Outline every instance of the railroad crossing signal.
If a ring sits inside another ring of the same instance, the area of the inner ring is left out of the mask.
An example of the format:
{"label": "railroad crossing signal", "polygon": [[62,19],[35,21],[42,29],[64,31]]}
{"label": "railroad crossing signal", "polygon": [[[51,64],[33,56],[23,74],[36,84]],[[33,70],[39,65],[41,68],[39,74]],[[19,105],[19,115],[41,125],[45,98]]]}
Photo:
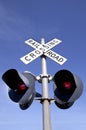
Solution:
{"label": "railroad crossing signal", "polygon": [[[43,130],[51,130],[50,108],[49,106],[51,101],[54,101],[57,107],[58,107],[62,109],[66,109],[72,106],[75,101],[81,96],[83,90],[83,86],[82,82],[79,77],[67,70],[61,70],[55,73],[54,77],[51,77],[47,72],[46,60],[46,56],[47,56],[56,62],[61,65],[68,60],[62,56],[51,50],[50,49],[62,42],[56,38],[45,44],[44,39],[41,40],[41,44],[37,42],[32,39],[30,39],[24,42],[34,48],[35,50],[20,58],[25,64],[28,64],[40,56],[41,56],[42,64],[42,73],[41,75],[36,77],[31,73],[27,71],[21,73],[18,71],[14,69],[11,69],[5,72],[2,76],[3,81],[7,84],[9,88],[9,92],[8,93],[11,100],[18,103],[21,109],[24,110],[28,108],[32,103],[35,97],[37,97],[37,94],[39,98],[35,100],[39,100],[41,103],[43,107]],[[54,98],[50,98],[49,96],[48,89],[48,84],[52,79],[54,83],[53,87],[54,89]],[[35,81],[38,80],[38,82],[42,83],[42,95],[40,94],[37,92],[35,90]]]}
{"label": "railroad crossing signal", "polygon": [[26,40],[25,43],[29,45],[35,49],[35,50],[29,53],[21,58],[19,59],[22,61],[26,64],[28,64],[40,56],[44,54],[46,56],[50,58],[56,62],[61,65],[65,62],[67,61],[67,59],[55,52],[51,50],[50,49],[54,47],[60,43],[61,43],[61,40],[55,38],[55,39],[52,40],[45,44],[43,44],[45,43],[41,44],[37,42],[32,39]]}

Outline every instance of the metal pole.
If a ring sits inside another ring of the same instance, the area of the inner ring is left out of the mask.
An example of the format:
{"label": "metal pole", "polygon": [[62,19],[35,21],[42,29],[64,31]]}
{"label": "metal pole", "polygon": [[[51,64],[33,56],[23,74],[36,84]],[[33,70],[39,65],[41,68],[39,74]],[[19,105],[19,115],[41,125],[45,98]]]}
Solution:
{"label": "metal pole", "polygon": [[[42,57],[42,95],[43,93],[42,97],[43,95],[42,99],[43,97],[42,103],[43,117],[43,130],[51,130],[51,124],[50,111],[50,104],[49,100],[48,87],[48,76],[47,71],[46,60],[46,56],[44,55],[42,55],[41,59]],[[41,39],[41,44],[44,44],[45,40],[44,42],[44,39]]]}

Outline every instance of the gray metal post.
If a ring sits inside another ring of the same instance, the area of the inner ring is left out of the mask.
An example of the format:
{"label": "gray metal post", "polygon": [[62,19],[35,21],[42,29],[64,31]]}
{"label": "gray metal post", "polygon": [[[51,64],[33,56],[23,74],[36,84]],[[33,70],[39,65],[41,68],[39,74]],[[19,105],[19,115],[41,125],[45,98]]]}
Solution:
{"label": "gray metal post", "polygon": [[[42,106],[43,110],[42,108],[43,112],[43,130],[51,130],[51,124],[50,111],[49,95],[48,90],[48,76],[47,72],[46,59],[45,55],[42,55],[42,95],[43,93],[42,97],[43,95],[42,99],[43,97]],[[43,43],[45,42],[43,38],[41,41],[41,44],[45,44]]]}

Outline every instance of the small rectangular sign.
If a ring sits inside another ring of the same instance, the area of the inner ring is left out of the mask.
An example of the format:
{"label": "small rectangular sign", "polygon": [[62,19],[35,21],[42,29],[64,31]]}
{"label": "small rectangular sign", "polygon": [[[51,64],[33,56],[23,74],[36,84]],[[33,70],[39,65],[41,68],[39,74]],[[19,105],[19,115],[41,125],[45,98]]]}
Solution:
{"label": "small rectangular sign", "polygon": [[42,51],[38,50],[35,50],[31,52],[21,58],[19,59],[26,64],[28,64],[43,54]]}
{"label": "small rectangular sign", "polygon": [[51,50],[48,51],[44,54],[56,62],[61,65],[65,62],[67,61],[67,59],[60,55],[56,53]]}

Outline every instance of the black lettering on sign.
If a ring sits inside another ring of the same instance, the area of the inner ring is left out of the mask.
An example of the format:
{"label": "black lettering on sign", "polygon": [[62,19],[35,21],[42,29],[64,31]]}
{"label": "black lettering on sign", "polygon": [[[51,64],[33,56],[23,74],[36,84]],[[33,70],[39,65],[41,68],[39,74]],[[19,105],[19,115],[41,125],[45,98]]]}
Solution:
{"label": "black lettering on sign", "polygon": [[52,41],[55,43],[59,42],[55,39]]}
{"label": "black lettering on sign", "polygon": [[46,53],[50,56],[50,57],[54,59],[55,61],[62,62],[64,61],[63,57],[62,57],[59,55],[55,53],[50,50]]}
{"label": "black lettering on sign", "polygon": [[29,43],[35,42],[32,40],[34,39],[29,39],[29,41],[28,39]]}
{"label": "black lettering on sign", "polygon": [[25,55],[25,60],[28,61],[32,60],[31,59],[30,57],[26,56]]}
{"label": "black lettering on sign", "polygon": [[59,58],[59,60],[57,61],[62,62],[65,60],[62,58],[63,57]]}
{"label": "black lettering on sign", "polygon": [[33,53],[28,54],[33,58],[37,56]]}
{"label": "black lettering on sign", "polygon": [[31,42],[33,43],[29,43],[34,47],[34,45],[37,49],[39,46],[36,42]]}
{"label": "black lettering on sign", "polygon": [[52,58],[52,54],[53,54],[51,50],[50,50],[46,53],[49,54]]}
{"label": "black lettering on sign", "polygon": [[31,45],[36,48],[40,47],[39,46],[39,44],[33,40],[31,39],[27,41],[31,44],[29,45]]}
{"label": "black lettering on sign", "polygon": [[33,42],[32,45],[34,45],[37,49],[39,47],[38,43],[37,45],[36,42]]}
{"label": "black lettering on sign", "polygon": [[29,41],[29,43],[35,42],[31,39],[27,41]]}
{"label": "black lettering on sign", "polygon": [[49,46],[43,44],[42,46],[47,49],[49,49]]}
{"label": "black lettering on sign", "polygon": [[42,53],[38,50],[35,50],[36,55],[37,54],[38,54]]}
{"label": "black lettering on sign", "polygon": [[55,44],[54,42],[50,42],[46,44],[51,47],[51,46]]}

